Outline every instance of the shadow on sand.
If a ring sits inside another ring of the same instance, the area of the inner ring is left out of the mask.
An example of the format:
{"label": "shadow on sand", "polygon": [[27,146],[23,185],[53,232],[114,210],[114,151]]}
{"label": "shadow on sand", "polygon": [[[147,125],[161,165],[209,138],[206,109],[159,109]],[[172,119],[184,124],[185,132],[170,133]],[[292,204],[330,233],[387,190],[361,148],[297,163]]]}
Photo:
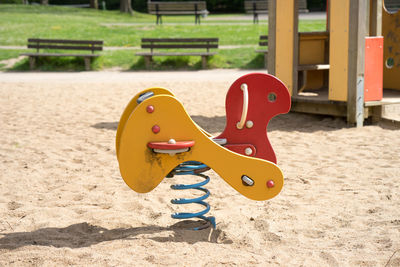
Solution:
{"label": "shadow on sand", "polygon": [[[290,113],[277,116],[271,120],[268,126],[268,132],[277,131],[286,131],[290,132],[293,131],[309,133],[320,131],[333,131],[351,127],[346,123],[345,118],[336,117],[324,115],[319,115],[309,114],[290,112]],[[220,116],[208,117],[199,115],[195,115],[190,117],[201,127],[208,132],[213,133],[219,133],[224,130],[226,122],[226,116]],[[91,126],[95,128],[100,129],[116,130],[118,126],[118,122],[99,122]],[[376,125],[384,129],[398,130],[400,125],[387,120],[383,120]],[[367,119],[363,124],[366,126],[372,125]]]}
{"label": "shadow on sand", "polygon": [[[229,244],[233,242],[225,236],[221,230],[209,228],[196,231],[188,229],[196,221],[181,221],[169,227],[149,226],[126,228],[107,229],[99,226],[91,225],[86,222],[82,223],[74,224],[64,228],[49,227],[40,229],[30,232],[25,232],[5,233],[0,239],[0,249],[6,249],[11,250],[30,245],[45,246],[50,246],[59,248],[64,247],[75,248],[88,247],[92,245],[107,241],[118,240],[128,240],[143,239],[143,237],[136,237],[139,235],[150,235],[146,238],[159,242],[184,242],[189,244],[193,244],[197,242],[205,242]],[[164,236],[166,235],[159,236],[164,232],[172,232],[172,235]]]}

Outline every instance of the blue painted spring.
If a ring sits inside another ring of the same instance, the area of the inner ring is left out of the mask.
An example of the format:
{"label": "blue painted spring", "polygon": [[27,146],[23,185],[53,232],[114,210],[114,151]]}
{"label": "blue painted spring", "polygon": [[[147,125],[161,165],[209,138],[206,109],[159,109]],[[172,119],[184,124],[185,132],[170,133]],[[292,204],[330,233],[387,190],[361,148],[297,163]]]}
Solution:
{"label": "blue painted spring", "polygon": [[202,174],[202,172],[209,170],[208,166],[200,162],[194,161],[188,161],[179,165],[173,170],[171,174],[176,175],[193,175],[204,178],[204,180],[198,183],[186,185],[182,184],[171,185],[171,189],[178,190],[195,189],[204,192],[205,194],[199,197],[191,199],[187,198],[173,199],[172,198],[171,203],[176,204],[189,204],[194,203],[199,204],[205,207],[205,209],[199,212],[192,213],[184,212],[180,212],[172,214],[171,217],[175,219],[183,219],[198,218],[203,220],[207,223],[198,227],[193,228],[193,230],[199,230],[207,228],[211,226],[216,229],[215,217],[211,216],[208,217],[204,215],[210,211],[210,205],[203,200],[208,198],[210,194],[209,190],[203,187],[205,185],[210,181],[210,177],[206,175]]}

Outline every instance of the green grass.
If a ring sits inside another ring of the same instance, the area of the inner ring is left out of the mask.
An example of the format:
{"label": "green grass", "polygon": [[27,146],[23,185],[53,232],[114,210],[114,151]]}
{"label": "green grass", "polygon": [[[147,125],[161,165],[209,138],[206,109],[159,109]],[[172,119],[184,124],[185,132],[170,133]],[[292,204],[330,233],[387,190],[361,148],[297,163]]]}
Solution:
{"label": "green grass", "polygon": [[20,53],[22,53],[25,51],[23,50],[5,49],[0,49],[0,70],[5,70],[7,65],[6,65],[4,61],[7,60],[19,57]]}
{"label": "green grass", "polygon": [[[263,68],[263,56],[254,52],[257,46],[259,35],[268,33],[268,27],[266,22],[254,25],[251,20],[245,21],[233,20],[229,21],[217,19],[228,15],[212,15],[202,20],[202,25],[194,25],[194,16],[163,16],[164,25],[155,25],[155,16],[135,12],[133,16],[115,11],[100,11],[89,9],[57,7],[52,6],[0,5],[0,46],[26,46],[27,39],[32,37],[41,38],[82,39],[104,40],[104,47],[111,47],[132,48],[128,50],[104,50],[99,58],[92,63],[93,69],[102,69],[116,67],[128,70],[144,69],[144,63],[142,58],[134,55],[140,45],[140,39],[144,37],[219,37],[219,46],[246,46],[240,48],[218,49],[218,54],[209,60],[210,67],[217,68]],[[153,69],[174,69],[179,68],[194,69],[201,68],[200,57],[156,57]],[[41,59],[38,63],[38,68],[42,70],[60,70],[79,69],[83,66],[79,59],[60,58],[51,60]],[[299,31],[319,31],[325,29],[325,21],[319,20],[309,21],[300,21]],[[13,67],[17,70],[23,70],[28,69],[28,61],[26,60]],[[10,58],[12,53],[0,49],[0,60]],[[13,56],[18,56],[18,51]]]}
{"label": "green grass", "polygon": [[24,50],[17,50],[5,49],[1,49],[0,52],[0,61],[9,59],[18,57],[20,53],[24,52],[22,51]]}

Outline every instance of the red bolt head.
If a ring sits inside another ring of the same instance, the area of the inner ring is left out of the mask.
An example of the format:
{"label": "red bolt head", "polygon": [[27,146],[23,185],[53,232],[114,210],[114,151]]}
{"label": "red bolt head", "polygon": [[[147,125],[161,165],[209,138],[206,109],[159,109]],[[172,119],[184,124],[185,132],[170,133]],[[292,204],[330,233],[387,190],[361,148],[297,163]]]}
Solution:
{"label": "red bolt head", "polygon": [[154,111],[154,106],[150,105],[146,107],[146,111],[149,113],[153,113]]}
{"label": "red bolt head", "polygon": [[269,180],[268,182],[267,180],[267,187],[269,188],[273,188],[274,186],[274,181],[273,180]]}
{"label": "red bolt head", "polygon": [[159,132],[160,132],[160,127],[158,125],[154,125],[152,128],[152,132],[156,134]]}

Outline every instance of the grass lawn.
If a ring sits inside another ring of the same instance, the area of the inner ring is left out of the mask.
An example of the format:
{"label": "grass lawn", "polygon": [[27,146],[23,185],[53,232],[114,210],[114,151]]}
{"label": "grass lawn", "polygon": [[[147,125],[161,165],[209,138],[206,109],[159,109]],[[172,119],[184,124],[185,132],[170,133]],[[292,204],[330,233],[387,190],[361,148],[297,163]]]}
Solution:
{"label": "grass lawn", "polygon": [[[32,37],[41,38],[82,39],[104,40],[105,51],[101,52],[102,56],[93,62],[92,67],[98,69],[117,67],[124,69],[144,69],[143,59],[134,55],[140,45],[140,38],[145,37],[219,37],[219,46],[229,46],[218,49],[218,54],[210,59],[209,63],[211,68],[263,68],[263,56],[254,52],[257,46],[259,35],[268,33],[268,25],[265,21],[255,25],[251,21],[225,20],[227,15],[212,15],[202,20],[202,25],[194,25],[194,16],[163,16],[163,25],[155,25],[155,16],[136,12],[133,16],[122,14],[118,11],[106,11],[87,9],[32,5],[0,5],[0,46],[26,46],[27,39]],[[174,69],[178,68],[195,69],[201,68],[201,57],[156,57],[154,69]],[[50,59],[52,60],[41,59],[38,65],[41,70],[65,70],[81,68],[80,60],[74,60],[62,58]],[[300,20],[299,31],[319,31],[325,29],[325,20]],[[0,65],[2,60],[18,56],[20,51],[14,52],[0,49]],[[24,60],[13,67],[17,70],[23,70],[28,69],[28,60]],[[118,51],[114,48],[126,48]],[[106,49],[113,46],[114,50]],[[217,20],[224,16],[224,20]]]}

